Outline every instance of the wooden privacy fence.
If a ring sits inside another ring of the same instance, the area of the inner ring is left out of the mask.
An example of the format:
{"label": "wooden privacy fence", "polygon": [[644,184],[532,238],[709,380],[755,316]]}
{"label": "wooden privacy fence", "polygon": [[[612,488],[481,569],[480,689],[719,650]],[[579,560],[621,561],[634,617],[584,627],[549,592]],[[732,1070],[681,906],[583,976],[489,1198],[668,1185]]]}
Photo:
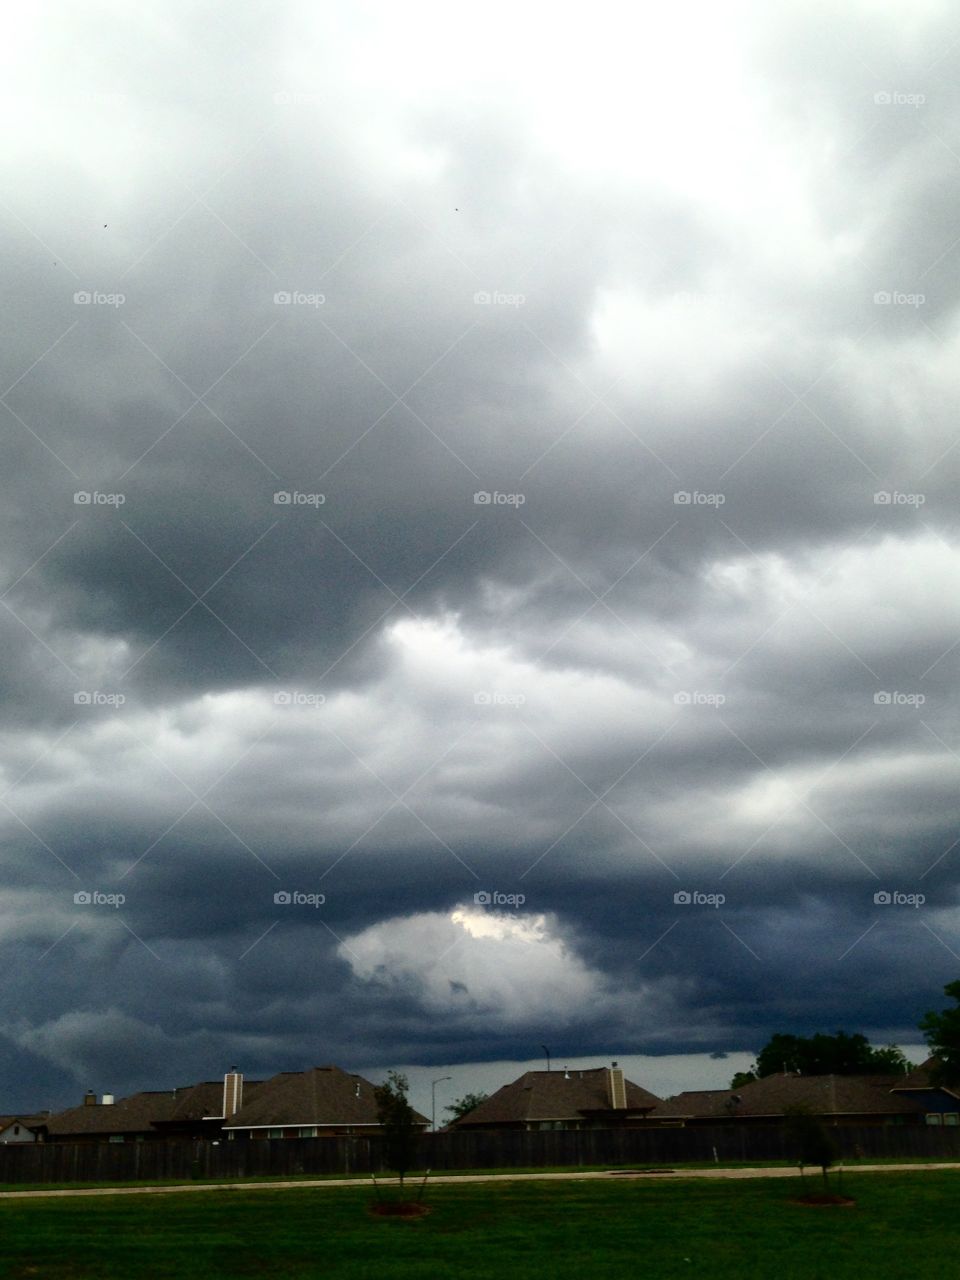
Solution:
{"label": "wooden privacy fence", "polygon": [[[115,1183],[144,1180],[288,1176],[303,1174],[363,1175],[387,1171],[380,1138],[339,1138],[212,1141],[156,1140],[125,1143],[53,1143],[0,1145],[0,1183],[104,1182]],[[422,1135],[414,1168],[444,1170],[594,1165],[624,1166],[709,1161],[758,1161],[796,1158],[795,1147],[784,1125],[748,1127],[731,1125],[688,1128],[596,1129],[577,1131],[474,1131]],[[921,1157],[933,1160],[960,1160],[960,1129],[913,1126],[843,1126],[830,1128],[842,1157]]]}

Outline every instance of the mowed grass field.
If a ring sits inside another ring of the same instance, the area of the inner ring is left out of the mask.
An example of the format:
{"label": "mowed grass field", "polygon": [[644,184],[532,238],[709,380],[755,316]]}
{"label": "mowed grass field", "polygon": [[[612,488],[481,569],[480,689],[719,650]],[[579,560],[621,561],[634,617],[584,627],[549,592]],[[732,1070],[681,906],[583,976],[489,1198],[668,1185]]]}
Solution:
{"label": "mowed grass field", "polygon": [[789,1202],[802,1188],[793,1180],[646,1181],[450,1184],[426,1190],[432,1213],[416,1222],[375,1219],[366,1211],[372,1195],[366,1188],[270,1190],[0,1201],[0,1274],[4,1277],[189,1278],[287,1277],[374,1277],[378,1280],[423,1280],[427,1277],[462,1277],[466,1280],[550,1280],[569,1274],[589,1280],[707,1276],[743,1280],[842,1280],[866,1275],[914,1280],[919,1275],[960,1276],[960,1171],[847,1174],[843,1192],[858,1199],[854,1208],[804,1208]]}

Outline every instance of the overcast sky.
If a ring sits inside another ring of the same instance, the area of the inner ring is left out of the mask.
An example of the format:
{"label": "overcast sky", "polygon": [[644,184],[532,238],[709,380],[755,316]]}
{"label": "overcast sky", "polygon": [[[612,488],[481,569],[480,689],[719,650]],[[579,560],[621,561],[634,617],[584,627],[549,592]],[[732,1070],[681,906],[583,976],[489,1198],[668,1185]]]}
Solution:
{"label": "overcast sky", "polygon": [[376,1074],[400,1064],[489,1088],[549,1047],[561,1065],[673,1056],[640,1082],[656,1091],[721,1084],[776,1031],[848,1030],[915,1045],[917,1019],[960,974],[960,533],[956,493],[960,474],[960,18],[949,3],[591,5],[254,3],[35,4],[7,16],[3,73],[0,645],[0,1112],[215,1077],[235,1062],[251,1076],[330,1062]]}

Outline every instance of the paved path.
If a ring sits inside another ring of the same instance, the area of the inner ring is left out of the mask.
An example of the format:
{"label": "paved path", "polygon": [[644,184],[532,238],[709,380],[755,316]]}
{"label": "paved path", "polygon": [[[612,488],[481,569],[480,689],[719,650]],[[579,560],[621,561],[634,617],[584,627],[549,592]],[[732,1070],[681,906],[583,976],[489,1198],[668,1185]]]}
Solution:
{"label": "paved path", "polygon": [[[427,1185],[487,1182],[539,1181],[636,1180],[794,1178],[800,1176],[796,1167],[759,1167],[755,1168],[713,1168],[672,1170],[663,1172],[591,1171],[466,1175],[444,1174],[431,1175]],[[52,1190],[0,1191],[0,1199],[151,1194],[173,1194],[218,1191],[276,1190],[314,1188],[371,1187],[370,1177],[359,1178],[260,1182],[192,1183],[172,1185],[96,1188],[85,1187]],[[900,1164],[844,1166],[844,1172],[871,1173],[933,1170],[960,1170],[959,1163],[910,1163]],[[398,1185],[397,1179],[381,1179],[377,1182],[381,1187]],[[409,1178],[407,1186],[418,1189],[421,1178]],[[816,1176],[817,1170],[808,1170],[808,1176]]]}

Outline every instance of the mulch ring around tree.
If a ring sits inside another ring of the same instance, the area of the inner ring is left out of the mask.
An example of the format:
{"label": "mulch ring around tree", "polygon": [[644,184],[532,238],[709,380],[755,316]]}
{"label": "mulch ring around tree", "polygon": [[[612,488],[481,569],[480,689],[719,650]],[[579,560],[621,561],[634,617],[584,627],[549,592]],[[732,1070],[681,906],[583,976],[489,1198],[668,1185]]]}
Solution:
{"label": "mulch ring around tree", "polygon": [[856,1205],[855,1199],[832,1193],[820,1192],[822,1193],[814,1193],[798,1198],[792,1198],[790,1203],[801,1206],[810,1207],[852,1207]]}
{"label": "mulch ring around tree", "polygon": [[405,1219],[416,1219],[424,1216],[431,1211],[431,1207],[420,1202],[400,1201],[379,1201],[370,1204],[369,1211],[373,1216],[389,1217]]}

